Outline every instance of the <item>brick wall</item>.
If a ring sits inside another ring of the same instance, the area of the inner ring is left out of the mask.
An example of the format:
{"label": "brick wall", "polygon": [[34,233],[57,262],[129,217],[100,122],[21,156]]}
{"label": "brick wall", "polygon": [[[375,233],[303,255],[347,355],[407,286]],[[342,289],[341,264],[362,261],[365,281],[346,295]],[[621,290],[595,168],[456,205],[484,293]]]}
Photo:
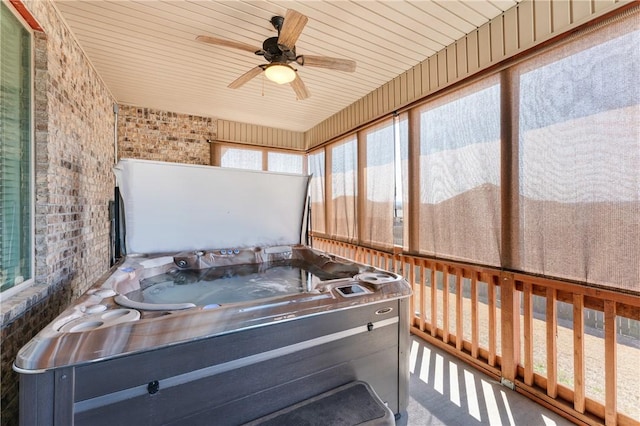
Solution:
{"label": "brick wall", "polygon": [[118,158],[132,158],[205,165],[210,165],[210,145],[208,141],[216,140],[216,121],[210,117],[202,117],[159,110],[132,106],[120,106],[118,121]]}
{"label": "brick wall", "polygon": [[1,332],[1,403],[0,422],[3,426],[16,424],[18,419],[18,376],[10,369],[18,349],[61,312],[75,298],[81,294],[109,268],[109,238],[108,203],[113,194],[114,178],[111,170],[114,159],[114,133],[113,98],[82,52],[50,1],[28,0],[23,3],[45,30],[34,35],[35,61],[34,65],[35,187],[35,283],[32,287],[2,301]]}
{"label": "brick wall", "polygon": [[[18,350],[99,278],[110,267],[108,202],[113,198],[114,129],[113,97],[86,58],[50,1],[34,0],[23,2],[45,31],[34,35],[34,62],[35,187],[35,284],[29,289],[2,301],[1,330],[1,383],[0,424],[10,426],[18,423],[18,376],[11,367]],[[139,107],[120,106],[118,128],[119,135],[118,152],[120,158],[135,158],[207,165],[210,161],[209,140],[216,139],[216,121],[209,117],[200,117]]]}

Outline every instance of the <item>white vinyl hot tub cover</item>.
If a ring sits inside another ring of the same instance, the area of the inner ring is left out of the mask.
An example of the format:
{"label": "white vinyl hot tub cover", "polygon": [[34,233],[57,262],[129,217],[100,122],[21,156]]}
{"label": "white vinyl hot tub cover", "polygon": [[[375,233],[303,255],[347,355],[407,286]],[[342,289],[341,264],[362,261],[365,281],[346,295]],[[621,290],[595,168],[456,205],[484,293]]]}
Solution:
{"label": "white vinyl hot tub cover", "polygon": [[299,244],[303,242],[306,229],[306,211],[309,176],[184,164],[131,159],[122,159],[113,167],[124,205],[125,241],[127,254],[147,254],[218,248],[233,248]]}

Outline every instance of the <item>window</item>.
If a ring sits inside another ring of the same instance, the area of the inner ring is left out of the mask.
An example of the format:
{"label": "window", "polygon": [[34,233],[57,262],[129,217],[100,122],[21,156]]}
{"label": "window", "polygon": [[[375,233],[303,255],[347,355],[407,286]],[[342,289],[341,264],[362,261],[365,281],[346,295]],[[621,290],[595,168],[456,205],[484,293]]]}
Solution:
{"label": "window", "polygon": [[402,246],[403,234],[402,219],[403,193],[403,176],[407,176],[402,169],[407,166],[408,124],[406,113],[401,117],[394,117],[368,129],[362,132],[362,141],[365,145],[365,163],[363,173],[365,195],[363,218],[363,228],[360,232],[360,238],[362,242],[387,248],[391,248],[394,244]]}
{"label": "window", "polygon": [[270,151],[268,154],[268,171],[302,174],[304,173],[304,155],[300,154],[277,152]]}
{"label": "window", "polygon": [[33,276],[32,235],[32,173],[31,169],[32,143],[31,118],[31,34],[3,2],[0,7],[0,137],[1,142],[0,153],[0,290],[5,291],[23,282],[31,280]]}
{"label": "window", "polygon": [[311,228],[313,232],[322,233],[326,233],[325,212],[325,154],[324,149],[320,149],[309,154],[308,159],[308,166],[309,172],[312,176],[310,184],[311,210]]}
{"label": "window", "polygon": [[338,237],[352,241],[357,237],[356,230],[357,163],[357,139],[355,135],[330,146],[331,157],[331,204],[330,231],[332,235]]}
{"label": "window", "polygon": [[305,154],[292,152],[273,151],[261,148],[241,148],[232,146],[218,145],[217,149],[220,167],[224,167],[255,170],[261,170],[286,173],[301,174],[305,173],[304,164],[304,160]]}
{"label": "window", "polygon": [[422,253],[495,265],[500,264],[500,110],[500,89],[498,77],[493,77],[456,91],[424,106],[420,111],[420,180],[419,249]]}
{"label": "window", "polygon": [[259,170],[263,170],[262,161],[262,156],[263,154],[261,150],[253,149],[245,149],[226,147],[221,147],[220,165],[223,167],[238,168],[242,169]]}
{"label": "window", "polygon": [[538,56],[514,68],[515,78],[519,83],[519,210],[521,234],[519,268],[527,271],[638,291],[640,279],[640,139],[640,91],[637,80],[640,70],[640,39],[639,20],[635,17],[621,21]]}

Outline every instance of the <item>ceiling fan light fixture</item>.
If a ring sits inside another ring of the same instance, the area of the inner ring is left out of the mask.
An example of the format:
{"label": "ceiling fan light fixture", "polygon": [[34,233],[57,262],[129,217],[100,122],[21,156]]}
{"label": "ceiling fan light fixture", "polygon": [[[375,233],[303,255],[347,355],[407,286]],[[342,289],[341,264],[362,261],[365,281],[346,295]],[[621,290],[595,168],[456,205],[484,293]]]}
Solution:
{"label": "ceiling fan light fixture", "polygon": [[296,77],[296,72],[293,68],[288,65],[284,64],[271,64],[263,71],[268,79],[278,84],[283,84],[292,82]]}

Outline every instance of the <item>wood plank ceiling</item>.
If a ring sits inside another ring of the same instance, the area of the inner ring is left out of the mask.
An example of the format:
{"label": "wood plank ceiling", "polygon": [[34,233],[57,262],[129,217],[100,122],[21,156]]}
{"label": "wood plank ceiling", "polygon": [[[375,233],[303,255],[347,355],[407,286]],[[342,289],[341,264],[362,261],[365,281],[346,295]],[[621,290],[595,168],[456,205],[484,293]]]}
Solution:
{"label": "wood plank ceiling", "polygon": [[[105,1],[55,0],[56,5],[88,57],[119,103],[304,132],[516,4],[518,0],[422,0],[408,1],[393,0],[265,1],[211,1],[109,0]],[[309,20],[296,44],[296,53],[354,59],[358,66],[354,73],[307,67],[295,66],[311,95],[307,100],[297,100],[289,84],[277,85],[260,75],[238,89],[229,89],[228,84],[250,69],[265,62],[264,58],[243,50],[210,45],[195,41],[197,35],[206,35],[249,44],[261,49],[264,39],[278,35],[269,21],[273,15],[284,15],[289,7],[305,14]]]}

